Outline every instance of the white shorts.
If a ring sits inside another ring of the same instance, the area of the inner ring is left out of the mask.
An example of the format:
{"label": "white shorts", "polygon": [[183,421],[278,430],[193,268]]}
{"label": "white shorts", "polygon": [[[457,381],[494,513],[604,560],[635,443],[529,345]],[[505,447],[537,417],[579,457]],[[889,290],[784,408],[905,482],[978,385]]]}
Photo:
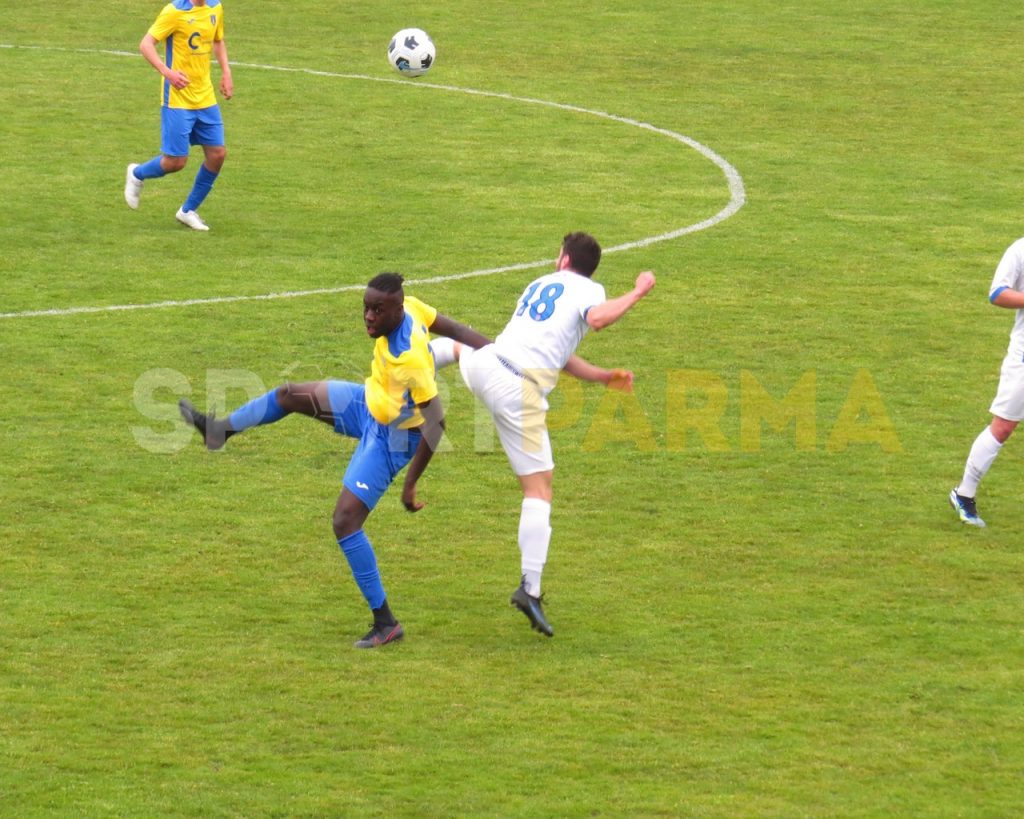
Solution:
{"label": "white shorts", "polygon": [[990,413],[1001,418],[1012,421],[1019,421],[1024,420],[1024,355],[1018,349],[1011,349],[1004,358],[1001,368],[999,386],[994,400],[990,408]]}
{"label": "white shorts", "polygon": [[497,356],[492,344],[476,350],[463,346],[459,363],[461,374],[466,385],[491,413],[503,448],[516,475],[523,476],[552,470],[554,466],[549,436],[546,425],[547,400],[538,385],[513,363]]}

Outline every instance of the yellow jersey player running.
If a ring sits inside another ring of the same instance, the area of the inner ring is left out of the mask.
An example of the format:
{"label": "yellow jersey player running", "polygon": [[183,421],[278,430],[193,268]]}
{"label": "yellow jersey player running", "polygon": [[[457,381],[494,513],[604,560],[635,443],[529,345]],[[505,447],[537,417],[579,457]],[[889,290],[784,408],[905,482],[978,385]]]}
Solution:
{"label": "yellow jersey player running", "polygon": [[[211,78],[211,54],[216,58],[221,71],[220,90],[225,99],[233,97],[233,84],[224,37],[224,14],[221,0],[174,0],[163,8],[156,20],[141,40],[138,50],[161,75],[161,154],[141,164],[133,163],[127,166],[124,196],[129,207],[137,210],[144,181],[180,171],[185,167],[191,145],[202,145],[204,157],[189,195],[176,214],[176,220],[195,230],[206,231],[210,228],[196,212],[209,193],[222,168],[226,155],[223,121]],[[161,54],[156,48],[162,43]]]}
{"label": "yellow jersey player running", "polygon": [[444,418],[436,384],[434,357],[428,340],[431,331],[477,348],[490,342],[479,333],[443,315],[430,306],[403,293],[402,276],[383,272],[369,281],[364,294],[363,319],[369,337],[376,339],[370,376],[361,384],[332,380],[282,385],[238,408],[223,421],[199,412],[184,398],[178,403],[184,420],[202,433],[207,449],[219,449],[228,437],[251,427],[273,423],[296,412],[329,424],[337,433],[359,440],[345,472],[341,492],[333,513],[333,533],[374,616],[370,631],[354,645],[359,648],[372,648],[401,639],[405,631],[394,616],[387,601],[372,545],[363,530],[365,521],[396,475],[408,464],[402,495],[404,507],[414,513],[424,505],[416,499],[416,484],[442,437]]}

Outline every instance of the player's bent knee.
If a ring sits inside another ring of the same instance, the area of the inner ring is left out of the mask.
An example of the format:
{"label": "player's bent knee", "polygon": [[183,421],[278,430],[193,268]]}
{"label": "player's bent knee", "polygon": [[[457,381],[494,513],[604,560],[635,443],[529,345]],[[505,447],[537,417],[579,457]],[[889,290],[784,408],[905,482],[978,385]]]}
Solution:
{"label": "player's bent knee", "polygon": [[993,437],[1000,443],[1004,443],[1012,434],[1019,422],[1006,419],[995,416],[990,426]]}
{"label": "player's bent knee", "polygon": [[278,387],[275,391],[275,397],[280,407],[291,412],[296,412],[294,385],[289,382]]}
{"label": "player's bent knee", "polygon": [[332,526],[335,537],[339,539],[349,536],[359,530],[362,526],[363,521],[359,519],[345,510],[335,509],[332,518]]}
{"label": "player's bent knee", "polygon": [[317,391],[320,382],[306,382],[298,384],[288,382],[278,387],[275,392],[275,396],[280,406],[286,411],[308,415],[316,417],[318,408],[316,399]]}
{"label": "player's bent knee", "polygon": [[346,537],[362,529],[370,510],[364,503],[345,486],[333,511],[332,524],[335,536],[339,539]]}
{"label": "player's bent knee", "polygon": [[205,163],[213,172],[219,172],[226,158],[226,149],[222,146],[209,148],[205,152]]}

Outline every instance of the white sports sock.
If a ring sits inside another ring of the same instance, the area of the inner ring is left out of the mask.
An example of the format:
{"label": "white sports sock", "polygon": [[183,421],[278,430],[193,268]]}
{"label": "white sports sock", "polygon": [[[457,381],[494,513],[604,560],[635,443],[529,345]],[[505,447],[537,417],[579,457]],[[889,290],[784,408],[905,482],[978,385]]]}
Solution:
{"label": "white sports sock", "polygon": [[541,593],[541,575],[546,562],[551,533],[550,523],[551,504],[538,498],[527,497],[523,499],[518,535],[518,539],[521,552],[521,568],[527,592],[534,597],[539,597]]}
{"label": "white sports sock", "polygon": [[430,340],[430,346],[435,358],[435,368],[439,370],[454,363],[457,360],[456,355],[456,342],[452,339],[444,337],[437,337]]}
{"label": "white sports sock", "polygon": [[992,435],[990,427],[986,427],[976,439],[971,448],[966,464],[963,479],[955,491],[960,495],[973,498],[976,494],[979,483],[989,469],[1002,447],[1001,443]]}

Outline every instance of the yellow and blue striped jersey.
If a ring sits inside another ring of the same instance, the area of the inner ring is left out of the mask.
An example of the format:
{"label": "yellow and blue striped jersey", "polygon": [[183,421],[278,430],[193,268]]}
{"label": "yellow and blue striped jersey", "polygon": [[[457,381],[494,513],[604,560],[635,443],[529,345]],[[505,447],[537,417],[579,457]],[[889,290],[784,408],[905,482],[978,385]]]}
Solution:
{"label": "yellow and blue striped jersey", "polygon": [[404,300],[405,317],[402,323],[389,334],[376,339],[370,376],[365,381],[366,405],[373,417],[382,424],[394,424],[403,429],[417,427],[423,424],[422,414],[415,406],[437,397],[434,358],[429,346],[429,328],[436,320],[437,310],[413,297],[406,296]]}
{"label": "yellow and blue striped jersey", "polygon": [[220,0],[208,0],[205,5],[198,5],[188,0],[174,0],[164,7],[148,32],[159,43],[164,41],[164,64],[168,67],[186,74],[191,81],[184,89],[177,89],[162,77],[161,104],[172,108],[199,109],[217,104],[211,77],[211,56],[214,43],[224,39],[223,6]]}

